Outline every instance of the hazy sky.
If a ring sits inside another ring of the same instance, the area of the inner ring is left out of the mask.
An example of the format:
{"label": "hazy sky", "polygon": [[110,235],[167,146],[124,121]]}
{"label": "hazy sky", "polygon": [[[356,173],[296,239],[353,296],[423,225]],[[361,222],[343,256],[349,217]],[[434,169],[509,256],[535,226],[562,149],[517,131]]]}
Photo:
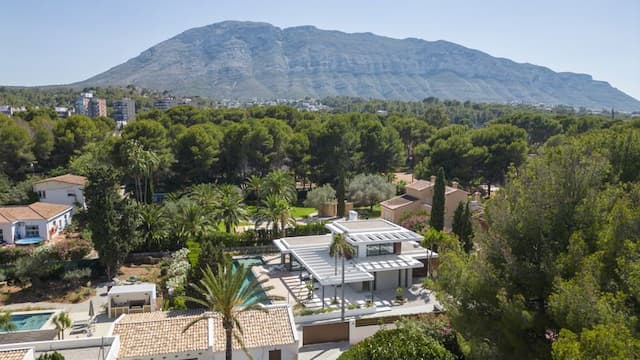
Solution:
{"label": "hazy sky", "polygon": [[3,0],[0,9],[0,85],[35,85],[67,83],[86,79],[134,57],[147,48],[190,28],[227,20],[247,20],[268,22],[281,27],[305,25],[348,32],[370,32],[396,38],[414,37],[429,40],[447,40],[497,56],[548,67],[555,71],[567,71],[591,74],[595,79],[606,81],[640,100],[640,0],[469,0],[465,1],[421,0],[408,1],[348,0],[235,0],[226,2],[210,0],[113,0],[106,1],[44,0]]}

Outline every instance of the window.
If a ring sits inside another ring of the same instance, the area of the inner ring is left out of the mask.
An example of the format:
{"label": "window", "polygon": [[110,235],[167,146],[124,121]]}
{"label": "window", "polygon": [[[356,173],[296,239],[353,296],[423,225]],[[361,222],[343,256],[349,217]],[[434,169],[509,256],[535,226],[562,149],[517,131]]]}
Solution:
{"label": "window", "polygon": [[373,256],[384,255],[393,254],[394,252],[394,247],[393,243],[386,243],[384,244],[367,245],[367,256]]}
{"label": "window", "polygon": [[40,199],[45,199],[46,197],[46,191],[42,190],[40,191],[37,192],[37,193]]}
{"label": "window", "polygon": [[3,234],[3,230],[1,228],[0,231],[0,242],[3,242],[4,240]]}
{"label": "window", "polygon": [[276,350],[270,350],[269,353],[268,359],[271,360],[281,360],[282,357],[280,348]]}
{"label": "window", "polygon": [[39,228],[38,225],[28,225],[25,227],[26,231],[26,237],[38,237],[40,236],[39,232]]}

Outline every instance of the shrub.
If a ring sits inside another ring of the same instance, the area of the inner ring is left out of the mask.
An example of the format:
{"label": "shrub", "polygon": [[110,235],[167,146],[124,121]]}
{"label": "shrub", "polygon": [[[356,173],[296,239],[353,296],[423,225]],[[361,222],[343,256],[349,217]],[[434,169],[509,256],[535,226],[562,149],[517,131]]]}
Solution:
{"label": "shrub", "polygon": [[304,205],[308,207],[313,207],[317,209],[324,204],[329,203],[336,203],[336,193],[334,189],[328,184],[324,185],[316,188],[308,192],[306,200],[304,201]]}
{"label": "shrub", "polygon": [[368,206],[370,207],[395,195],[396,189],[394,185],[388,181],[386,177],[380,175],[358,174],[349,183],[347,187],[348,197],[357,206]]}
{"label": "shrub", "polygon": [[59,353],[56,351],[55,351],[52,353],[41,354],[36,360],[65,360],[64,356]]}
{"label": "shrub", "polygon": [[440,360],[454,360],[456,357],[435,339],[417,331],[411,331],[404,329],[395,329],[393,330],[380,330],[375,334],[351,347],[338,358],[340,360],[394,360],[398,359],[409,360],[427,359]]}
{"label": "shrub", "polygon": [[185,297],[181,296],[176,296],[173,300],[172,310],[185,310],[187,309]]}
{"label": "shrub", "polygon": [[45,279],[59,275],[64,269],[64,265],[57,253],[51,251],[50,247],[42,246],[35,249],[31,256],[19,258],[16,262],[16,276],[21,282],[25,283],[30,281],[33,283],[37,283]]}
{"label": "shrub", "polygon": [[64,260],[78,260],[82,259],[90,253],[93,248],[91,243],[89,241],[82,239],[65,239],[51,246],[51,251],[57,253],[60,258]]}
{"label": "shrub", "polygon": [[23,257],[28,256],[32,253],[33,249],[29,247],[25,248],[19,247],[0,247],[0,264],[10,264],[15,262],[19,259]]}
{"label": "shrub", "polygon": [[84,279],[89,278],[91,275],[91,269],[89,268],[81,268],[83,269],[78,269],[67,271],[62,277],[62,279],[66,282],[70,283],[71,285],[76,286]]}

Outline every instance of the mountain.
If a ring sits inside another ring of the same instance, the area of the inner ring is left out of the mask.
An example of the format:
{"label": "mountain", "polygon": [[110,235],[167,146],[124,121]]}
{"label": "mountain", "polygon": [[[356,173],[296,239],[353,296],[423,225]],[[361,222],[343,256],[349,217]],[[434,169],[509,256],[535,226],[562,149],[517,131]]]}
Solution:
{"label": "mountain", "polygon": [[74,86],[123,86],[134,84],[143,87],[170,91],[175,94],[237,99],[260,98],[288,98],[338,96],[356,96],[368,98],[417,100],[432,96],[443,99],[471,100],[477,102],[519,102],[572,105],[598,109],[605,108],[627,111],[640,110],[640,102],[602,81],[594,81],[590,75],[563,72],[559,73],[544,67],[493,57],[485,53],[445,41],[427,41],[413,38],[395,39],[367,33],[350,33],[322,30],[308,25],[282,29],[266,23],[227,21],[189,30],[149,48],[136,57]]}

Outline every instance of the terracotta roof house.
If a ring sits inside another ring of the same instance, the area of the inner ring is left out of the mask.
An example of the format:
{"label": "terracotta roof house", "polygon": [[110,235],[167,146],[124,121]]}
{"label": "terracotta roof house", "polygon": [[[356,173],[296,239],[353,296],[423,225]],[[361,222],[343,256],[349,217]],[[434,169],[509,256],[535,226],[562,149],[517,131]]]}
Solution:
{"label": "terracotta roof house", "polygon": [[[202,315],[202,311],[190,311],[156,312],[122,315],[113,325],[112,335],[120,338],[120,347],[117,359],[126,360],[173,359],[182,360],[205,360],[224,359],[225,345],[225,336],[221,316],[212,312],[207,320],[198,322],[185,332],[182,330],[193,320]],[[287,305],[268,305],[266,312],[255,310],[240,313],[239,320],[243,330],[242,336],[245,346],[255,359],[298,359],[298,337],[291,308]],[[237,340],[233,338],[233,357],[240,359],[247,358]]]}
{"label": "terracotta roof house", "polygon": [[0,360],[34,360],[34,353],[33,349],[29,348],[18,348],[14,349],[0,350]]}
{"label": "terracotta roof house", "polygon": [[71,221],[73,207],[69,205],[56,204],[41,202],[37,202],[30,205],[10,206],[6,206],[0,207],[0,242],[5,242],[10,244],[25,245],[39,243],[46,240],[50,240],[56,235],[60,233]]}
{"label": "terracotta roof house", "polygon": [[33,189],[39,196],[41,202],[60,204],[64,204],[73,206],[77,204],[86,209],[86,205],[83,193],[84,186],[86,185],[87,177],[69,174],[59,176],[45,179],[39,181],[34,184]]}
{"label": "terracotta roof house", "polygon": [[[430,180],[418,180],[410,184],[406,185],[406,193],[381,202],[381,218],[395,223],[399,223],[403,215],[409,212],[415,212],[421,210],[431,211],[431,207],[436,177],[432,176]],[[457,182],[453,182],[451,186],[446,186],[445,191],[445,227],[450,229],[453,218],[453,215],[459,203],[467,200],[469,194],[465,191],[458,188]]]}

